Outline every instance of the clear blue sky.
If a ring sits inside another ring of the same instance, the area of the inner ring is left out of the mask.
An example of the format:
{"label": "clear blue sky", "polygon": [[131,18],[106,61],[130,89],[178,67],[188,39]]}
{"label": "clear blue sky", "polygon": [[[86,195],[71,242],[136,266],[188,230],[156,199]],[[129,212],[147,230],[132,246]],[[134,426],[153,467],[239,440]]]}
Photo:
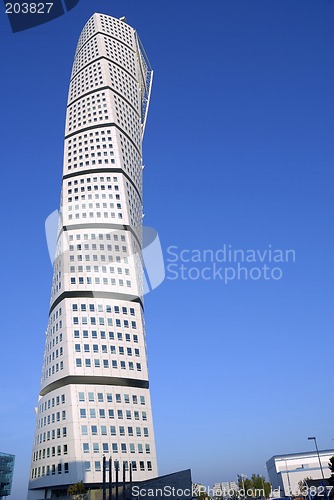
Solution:
{"label": "clear blue sky", "polygon": [[191,467],[194,481],[212,484],[216,481],[234,480],[237,473],[265,473],[265,462],[274,454],[312,450],[308,435],[317,436],[320,449],[334,447],[332,375],[333,357],[333,264],[334,2],[330,0],[212,0],[206,1],[82,0],[71,12],[43,26],[12,35],[4,12],[0,12],[1,90],[1,221],[2,225],[1,274],[0,450],[17,455],[12,500],[25,499],[35,419],[33,410],[38,396],[52,274],[44,236],[44,220],[58,206],[61,182],[65,109],[70,73],[79,32],[94,10],[118,17],[126,14],[129,24],[137,28],[156,74],[144,145],[144,198],[145,224],[157,228],[166,257],[170,244],[182,249],[221,249],[224,244],[241,249],[295,249],[297,261],[282,265],[282,280],[233,281],[226,286],[221,280],[166,280],[145,299],[150,376],[160,474]]}

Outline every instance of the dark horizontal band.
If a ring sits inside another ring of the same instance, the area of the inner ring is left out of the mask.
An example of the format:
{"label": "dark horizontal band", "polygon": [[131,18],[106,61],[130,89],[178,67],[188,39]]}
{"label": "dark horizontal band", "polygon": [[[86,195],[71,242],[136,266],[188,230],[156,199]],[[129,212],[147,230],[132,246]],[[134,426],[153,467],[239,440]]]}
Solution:
{"label": "dark horizontal band", "polygon": [[149,389],[149,384],[148,380],[134,379],[117,377],[99,376],[73,375],[71,376],[67,376],[49,384],[40,391],[40,396],[44,396],[52,391],[68,385],[78,385],[82,384],[87,385],[102,385],[117,386],[138,388],[145,389]]}
{"label": "dark horizontal band", "polygon": [[142,246],[140,241],[137,235],[134,231],[131,226],[127,225],[120,224],[100,223],[96,223],[95,222],[91,223],[73,224],[71,225],[63,226],[61,231],[59,233],[57,240],[58,241],[61,235],[62,231],[68,231],[82,229],[103,229],[120,230],[129,231],[136,240],[140,248]]}
{"label": "dark horizontal band", "polygon": [[[122,98],[132,109],[137,115],[141,119],[140,114],[128,99],[121,93],[116,90],[112,87],[108,85],[106,85],[102,87],[98,87],[93,91],[95,92],[109,89],[111,91],[115,94]],[[70,101],[67,105],[67,109],[71,106],[77,101],[84,98],[89,94],[85,92],[81,94],[81,96],[72,101]],[[104,57],[102,57],[98,59],[104,59]],[[94,93],[90,91],[89,91],[89,93]]]}
{"label": "dark horizontal band", "polygon": [[81,68],[81,69],[76,71],[76,73],[73,73],[73,75],[70,80],[70,82],[83,70],[89,66],[93,63],[103,58],[110,62],[111,62],[116,66],[123,70],[126,74],[127,73],[137,84],[138,82],[135,76],[124,67],[113,59],[104,55],[102,55],[92,60]]}
{"label": "dark horizontal band", "polygon": [[120,300],[139,303],[143,309],[143,304],[142,300],[138,297],[133,295],[112,292],[84,291],[74,290],[76,291],[71,291],[63,292],[53,303],[49,311],[49,316],[56,306],[63,300],[69,298],[104,298],[114,300]]}
{"label": "dark horizontal band", "polygon": [[107,33],[100,31],[96,31],[93,35],[88,38],[87,39],[81,46],[79,50],[78,49],[75,55],[77,55],[88,42],[97,35],[100,34],[107,37],[115,40],[121,44],[125,46],[129,49],[134,53],[137,52],[133,48],[123,41]]}
{"label": "dark horizontal band", "polygon": [[96,173],[109,173],[107,172],[115,173],[119,173],[123,175],[124,175],[131,184],[137,193],[141,202],[142,202],[142,198],[140,193],[137,187],[131,178],[123,169],[115,167],[105,167],[101,168],[93,169],[88,169],[80,171],[73,172],[65,175],[63,175],[63,180],[77,176],[90,174],[92,175]]}
{"label": "dark horizontal band", "polygon": [[140,155],[142,154],[141,153],[138,147],[131,137],[127,134],[127,132],[122,129],[119,125],[114,122],[108,122],[106,123],[94,125],[80,129],[65,136],[65,140],[77,134],[83,133],[86,131],[93,130],[99,128],[110,127],[114,127],[118,129],[121,133],[125,135],[135,148]]}

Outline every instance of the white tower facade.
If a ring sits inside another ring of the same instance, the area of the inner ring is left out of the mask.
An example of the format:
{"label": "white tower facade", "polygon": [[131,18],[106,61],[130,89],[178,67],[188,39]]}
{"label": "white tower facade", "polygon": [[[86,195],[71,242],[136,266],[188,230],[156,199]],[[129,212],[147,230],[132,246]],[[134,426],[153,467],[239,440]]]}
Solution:
{"label": "white tower facade", "polygon": [[81,481],[89,485],[101,485],[103,456],[119,463],[120,470],[132,468],[133,482],[158,476],[148,378],[142,291],[142,143],[152,80],[152,71],[136,32],[125,20],[95,13],[84,26],[78,42],[70,82],[66,119],[62,189],[57,245],[39,399],[36,411],[36,425],[30,475],[28,499],[51,498],[51,490],[65,491],[68,485]]}

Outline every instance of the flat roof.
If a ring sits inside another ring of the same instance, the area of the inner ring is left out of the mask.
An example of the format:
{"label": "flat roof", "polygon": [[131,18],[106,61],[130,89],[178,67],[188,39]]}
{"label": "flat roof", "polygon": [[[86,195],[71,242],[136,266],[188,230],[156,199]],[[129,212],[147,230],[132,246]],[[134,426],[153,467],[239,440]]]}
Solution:
{"label": "flat roof", "polygon": [[[317,451],[315,450],[312,451],[302,452],[286,454],[279,455],[275,455],[271,457],[268,461],[273,459],[282,458],[292,457],[309,456],[316,454],[317,454]],[[326,450],[319,450],[319,454],[330,454],[334,455],[334,449],[330,449]]]}

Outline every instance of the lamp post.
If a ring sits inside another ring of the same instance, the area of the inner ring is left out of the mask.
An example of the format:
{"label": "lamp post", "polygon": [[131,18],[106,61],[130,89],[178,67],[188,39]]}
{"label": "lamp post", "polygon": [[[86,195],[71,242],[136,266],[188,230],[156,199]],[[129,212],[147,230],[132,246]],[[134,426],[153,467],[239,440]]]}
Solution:
{"label": "lamp post", "polygon": [[308,440],[312,440],[314,441],[317,454],[320,467],[322,477],[323,481],[324,490],[325,492],[326,498],[328,498],[327,491],[324,474],[320,458],[319,450],[318,449],[316,437],[308,437]]}

